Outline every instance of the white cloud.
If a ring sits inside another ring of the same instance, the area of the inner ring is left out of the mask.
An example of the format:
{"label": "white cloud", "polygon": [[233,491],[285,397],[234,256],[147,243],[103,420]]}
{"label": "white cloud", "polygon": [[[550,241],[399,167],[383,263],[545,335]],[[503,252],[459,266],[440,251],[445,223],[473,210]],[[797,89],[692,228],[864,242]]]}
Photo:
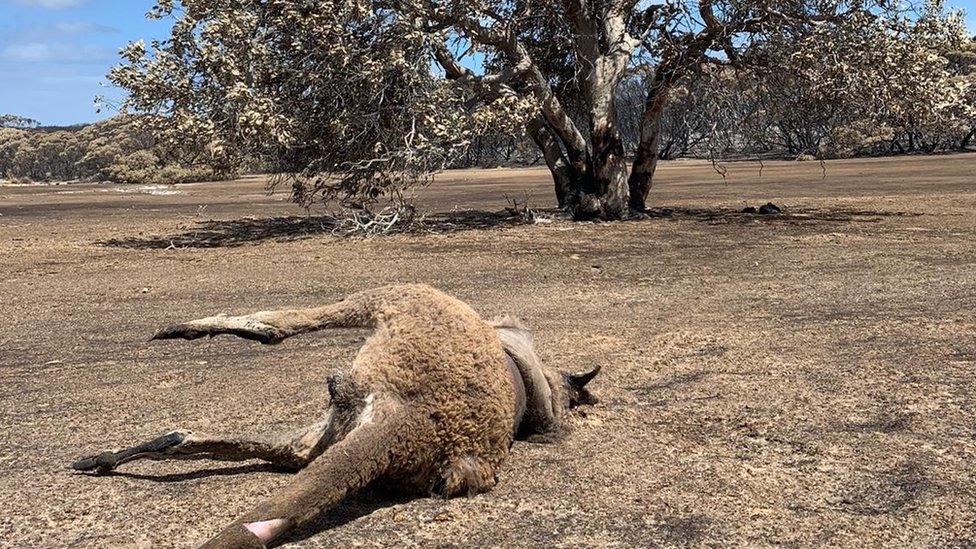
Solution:
{"label": "white cloud", "polygon": [[5,44],[20,42],[45,42],[53,40],[67,41],[71,39],[118,33],[119,29],[110,26],[92,22],[72,20],[44,23],[35,23],[17,26],[0,26],[0,48]]}
{"label": "white cloud", "polygon": [[29,6],[39,7],[47,9],[62,9],[75,7],[83,4],[88,0],[17,0],[18,3]]}
{"label": "white cloud", "polygon": [[42,60],[50,55],[50,49],[47,44],[39,43],[29,43],[25,44],[20,44],[10,45],[2,51],[2,56],[7,59],[17,61],[25,61],[29,62]]}
{"label": "white cloud", "polygon": [[79,64],[84,65],[100,63],[118,58],[116,49],[104,43],[113,44],[114,40],[106,40],[96,39],[92,42],[87,42],[87,38],[119,32],[118,29],[102,24],[85,21],[69,20],[22,26],[9,32],[7,28],[0,27],[0,61],[18,63],[38,63]]}
{"label": "white cloud", "polygon": [[77,36],[84,36],[96,34],[110,34],[119,32],[117,28],[90,22],[80,21],[64,21],[51,24],[50,28],[59,33]]}
{"label": "white cloud", "polygon": [[97,62],[112,58],[116,55],[110,48],[94,45],[85,45],[58,43],[32,42],[12,44],[0,51],[0,58],[10,61],[32,63],[59,62]]}

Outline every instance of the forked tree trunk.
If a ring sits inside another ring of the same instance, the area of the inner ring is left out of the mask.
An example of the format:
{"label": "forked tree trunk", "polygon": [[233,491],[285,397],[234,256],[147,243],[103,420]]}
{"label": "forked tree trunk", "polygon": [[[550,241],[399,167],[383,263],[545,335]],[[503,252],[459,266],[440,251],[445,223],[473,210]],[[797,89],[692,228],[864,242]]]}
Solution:
{"label": "forked tree trunk", "polygon": [[629,190],[627,180],[627,166],[625,161],[623,144],[616,126],[615,91],[624,67],[617,59],[604,57],[598,60],[587,80],[586,94],[589,104],[589,137],[586,172],[581,179],[576,202],[573,206],[573,217],[580,220],[592,219],[619,220],[629,216]]}
{"label": "forked tree trunk", "polygon": [[564,149],[544,120],[536,119],[528,123],[527,132],[540,149],[553,178],[555,191],[559,207],[569,211],[577,221],[594,219],[613,220],[625,219],[634,213],[643,212],[658,161],[661,138],[660,112],[643,124],[641,141],[632,170],[625,157],[623,144],[615,123],[613,111],[604,116],[594,118],[586,151],[573,151],[585,160],[582,171],[568,161]]}
{"label": "forked tree trunk", "polygon": [[[578,0],[561,0],[566,17],[574,31],[574,46],[580,69],[581,97],[589,123],[589,140],[582,134],[552,89],[550,81],[533,61],[524,47],[516,42],[499,42],[510,63],[521,69],[526,89],[535,97],[540,109],[540,119],[531,122],[527,132],[542,150],[553,176],[560,206],[570,210],[576,219],[594,219],[615,220],[628,217],[635,211],[643,213],[658,159],[661,139],[661,119],[670,86],[675,82],[682,66],[678,61],[658,67],[653,78],[642,120],[641,137],[632,171],[628,175],[628,167],[617,125],[615,98],[619,84],[624,77],[638,41],[628,34],[625,11],[612,2],[596,5]],[[463,71],[455,64],[446,63],[447,73]]]}
{"label": "forked tree trunk", "polygon": [[559,207],[570,212],[576,220],[589,220],[593,219],[616,220],[626,218],[629,214],[628,204],[629,192],[627,174],[628,167],[624,157],[622,143],[615,131],[594,132],[590,147],[585,153],[585,169],[580,171],[568,163],[557,141],[543,124],[533,121],[527,129],[530,136],[541,149],[554,182],[555,192]]}
{"label": "forked tree trunk", "polygon": [[591,113],[591,122],[589,142],[581,137],[575,143],[560,137],[567,132],[560,132],[552,120],[542,116],[536,117],[527,124],[526,131],[540,149],[553,178],[556,196],[560,208],[571,212],[576,220],[602,219],[615,220],[626,218],[630,214],[629,205],[628,167],[624,155],[623,144],[616,126],[615,114],[611,101],[604,101],[594,107]]}
{"label": "forked tree trunk", "polygon": [[540,132],[538,122],[529,128],[530,134],[543,150],[557,187],[557,198],[568,183],[568,192],[560,200],[560,205],[571,212],[576,220],[600,219],[605,220],[624,219],[630,215],[628,176],[623,144],[618,130],[614,97],[628,59],[625,54],[602,55],[595,42],[586,37],[593,33],[584,26],[578,47],[592,60],[583,87],[589,125],[588,140],[579,131],[563,131],[560,125],[573,126],[569,117],[546,116],[550,133]]}

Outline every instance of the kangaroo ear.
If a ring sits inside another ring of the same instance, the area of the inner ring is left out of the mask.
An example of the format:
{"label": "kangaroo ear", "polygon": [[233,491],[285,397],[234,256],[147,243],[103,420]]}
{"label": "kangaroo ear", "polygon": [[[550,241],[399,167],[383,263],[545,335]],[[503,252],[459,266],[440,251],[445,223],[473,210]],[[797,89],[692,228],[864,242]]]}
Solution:
{"label": "kangaroo ear", "polygon": [[581,390],[595,378],[601,372],[601,367],[599,366],[587,373],[579,374],[568,374],[567,379],[569,385],[578,390]]}

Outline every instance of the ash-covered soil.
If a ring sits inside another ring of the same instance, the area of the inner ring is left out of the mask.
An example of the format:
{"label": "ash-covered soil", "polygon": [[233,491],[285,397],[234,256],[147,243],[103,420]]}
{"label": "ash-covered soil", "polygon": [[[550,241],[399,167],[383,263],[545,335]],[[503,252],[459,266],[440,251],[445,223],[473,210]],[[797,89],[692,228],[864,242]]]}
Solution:
{"label": "ash-covered soil", "polygon": [[[817,546],[966,547],[976,542],[976,156],[831,162],[824,176],[818,163],[731,164],[725,182],[706,163],[686,162],[664,165],[652,200],[659,214],[641,222],[515,224],[496,214],[512,196],[544,210],[553,199],[543,170],[452,171],[421,195],[421,203],[438,215],[435,232],[360,240],[336,237],[327,218],[307,218],[282,195],[267,195],[260,180],[187,185],[169,189],[105,186],[0,187],[0,545],[7,547],[182,547],[195,546],[290,479],[258,463],[139,462],[101,479],[73,473],[68,466],[77,457],[147,439],[177,427],[222,434],[282,432],[314,421],[327,404],[326,377],[351,359],[364,334],[327,331],[270,348],[229,338],[183,344],[146,342],[157,327],[214,313],[323,304],[365,287],[405,282],[427,282],[465,299],[485,315],[516,313],[534,327],[543,359],[563,370],[605,367],[594,386],[603,402],[574,416],[575,433],[554,445],[517,444],[493,493],[460,500],[402,499],[375,493],[356,498],[290,539],[294,547],[500,547]],[[769,217],[736,213],[772,200],[787,213]]]}

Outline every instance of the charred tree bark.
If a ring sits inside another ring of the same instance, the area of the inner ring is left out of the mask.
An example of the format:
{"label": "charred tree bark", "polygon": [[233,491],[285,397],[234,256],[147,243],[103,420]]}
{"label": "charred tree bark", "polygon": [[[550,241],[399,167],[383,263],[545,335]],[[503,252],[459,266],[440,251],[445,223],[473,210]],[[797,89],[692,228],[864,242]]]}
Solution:
{"label": "charred tree bark", "polygon": [[585,161],[585,169],[582,173],[567,161],[557,140],[544,121],[534,120],[527,126],[527,132],[541,150],[553,178],[556,197],[560,208],[569,211],[576,220],[602,219],[607,220],[623,219],[629,214],[628,203],[627,164],[625,160],[622,141],[612,125],[592,129],[590,145],[582,154]]}
{"label": "charred tree bark", "polygon": [[[528,123],[527,132],[540,148],[553,175],[558,202],[578,219],[622,219],[634,212],[643,212],[658,162],[662,133],[661,120],[670,89],[678,80],[699,64],[707,51],[719,44],[731,50],[728,38],[755,25],[751,19],[731,28],[716,16],[711,1],[703,0],[698,7],[705,27],[690,37],[681,53],[657,64],[642,117],[642,128],[633,166],[629,173],[617,124],[614,99],[636,48],[641,45],[643,37],[630,35],[627,19],[634,4],[620,0],[594,3],[583,0],[559,0],[564,16],[572,31],[575,62],[581,84],[580,106],[589,123],[589,137],[583,134],[553,88],[551,79],[533,59],[529,48],[508,28],[482,25],[477,19],[455,20],[446,15],[423,13],[448,26],[456,26],[473,42],[494,47],[505,57],[505,66],[497,75],[477,75],[460,65],[443,44],[435,48],[435,56],[449,78],[469,85],[477,94],[490,97],[531,95],[540,109],[538,119]],[[651,12],[664,8],[657,6]]]}
{"label": "charred tree bark", "polygon": [[659,158],[662,134],[662,118],[667,103],[668,87],[660,82],[656,78],[649,93],[646,106],[642,118],[640,140],[636,150],[634,162],[628,182],[629,186],[629,205],[632,210],[643,213],[647,209],[646,202],[651,189]]}
{"label": "charred tree bark", "polygon": [[555,192],[559,208],[563,209],[568,207],[570,197],[574,189],[574,176],[573,169],[568,163],[555,137],[542,117],[537,117],[530,121],[527,127],[527,132],[529,136],[536,144],[542,152],[546,163],[553,177]]}
{"label": "charred tree bark", "polygon": [[622,219],[628,216],[629,192],[626,161],[624,157],[623,144],[615,127],[609,123],[602,123],[597,127],[593,128],[592,133],[593,152],[591,161],[593,178],[589,182],[592,188],[586,189],[586,197],[591,199],[579,205],[574,213],[574,217],[581,219],[592,217],[611,220]]}
{"label": "charred tree bark", "polygon": [[[623,144],[618,130],[615,97],[618,86],[625,72],[636,42],[627,34],[623,11],[613,2],[596,7],[580,0],[561,0],[567,18],[574,30],[575,52],[585,73],[582,82],[583,99],[589,124],[589,141],[586,145],[586,169],[579,172],[578,187],[571,205],[574,218],[616,220],[629,217],[629,190]],[[573,148],[567,143],[567,150]]]}
{"label": "charred tree bark", "polygon": [[613,99],[613,90],[616,86],[616,80],[602,78],[593,84],[599,87],[594,95],[598,95],[592,106],[590,121],[590,152],[588,156],[588,176],[583,180],[581,190],[573,211],[574,218],[581,220],[590,219],[620,220],[629,216],[629,190],[626,163],[623,144],[616,126],[616,115]]}

